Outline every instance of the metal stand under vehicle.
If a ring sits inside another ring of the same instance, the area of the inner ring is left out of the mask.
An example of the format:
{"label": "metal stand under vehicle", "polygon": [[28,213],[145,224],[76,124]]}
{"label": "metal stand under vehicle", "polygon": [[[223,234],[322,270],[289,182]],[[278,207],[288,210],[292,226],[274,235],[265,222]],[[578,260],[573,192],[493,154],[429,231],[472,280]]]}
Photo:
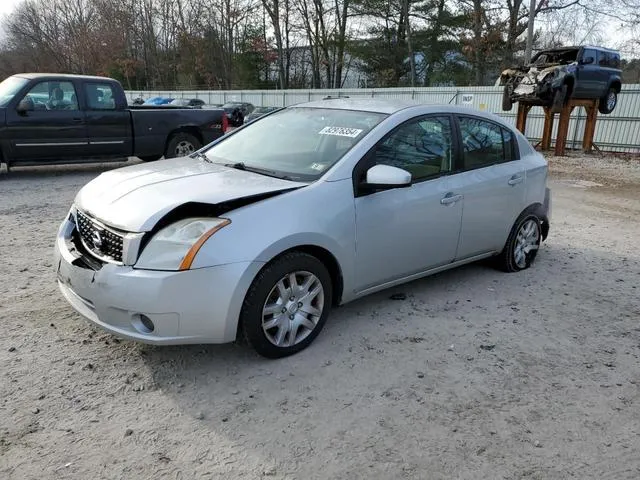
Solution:
{"label": "metal stand under vehicle", "polygon": [[[565,154],[570,118],[574,108],[583,106],[587,114],[585,128],[582,143],[582,148],[585,153],[591,152],[594,147],[597,149],[593,142],[594,135],[599,103],[599,99],[570,99],[564,106],[559,114],[559,122],[555,147],[555,156],[564,156]],[[542,141],[538,144],[542,150],[550,150],[554,123],[556,113],[552,111],[551,107],[543,107],[545,117]],[[524,134],[525,130],[528,113],[534,105],[521,102],[519,102],[518,107],[516,124],[516,128]]]}

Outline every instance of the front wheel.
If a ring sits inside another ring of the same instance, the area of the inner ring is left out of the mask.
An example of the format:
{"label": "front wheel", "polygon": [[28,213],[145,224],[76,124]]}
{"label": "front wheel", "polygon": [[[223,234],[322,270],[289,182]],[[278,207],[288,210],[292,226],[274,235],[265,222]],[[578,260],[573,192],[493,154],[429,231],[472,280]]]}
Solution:
{"label": "front wheel", "polygon": [[167,158],[183,157],[192,154],[202,146],[201,142],[194,135],[184,132],[180,132],[173,135],[168,142],[164,157]]}
{"label": "front wheel", "polygon": [[332,304],[332,284],[330,275],[323,263],[313,256],[300,252],[291,252],[280,257],[264,267],[254,280],[244,300],[240,316],[240,327],[246,340],[259,354],[269,358],[279,358],[294,354],[305,348],[315,339],[322,329],[327,318]]}
{"label": "front wheel", "polygon": [[506,272],[517,272],[529,268],[535,259],[540,246],[542,237],[541,232],[541,222],[538,216],[532,213],[527,213],[520,216],[513,226],[505,246],[503,250],[496,259],[497,267]]}
{"label": "front wheel", "polygon": [[608,114],[612,113],[615,108],[617,104],[617,92],[614,88],[610,88],[606,96],[600,99],[599,106],[599,112],[603,114]]}

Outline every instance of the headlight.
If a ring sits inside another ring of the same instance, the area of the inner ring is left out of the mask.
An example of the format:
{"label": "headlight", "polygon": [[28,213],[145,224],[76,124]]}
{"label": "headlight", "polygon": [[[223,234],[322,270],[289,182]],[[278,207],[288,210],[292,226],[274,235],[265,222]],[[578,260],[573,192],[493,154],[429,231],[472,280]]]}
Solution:
{"label": "headlight", "polygon": [[179,221],[164,228],[155,234],[144,249],[135,266],[138,268],[154,270],[188,270],[191,266],[196,255],[204,243],[216,232],[232,221],[222,218],[191,218]]}

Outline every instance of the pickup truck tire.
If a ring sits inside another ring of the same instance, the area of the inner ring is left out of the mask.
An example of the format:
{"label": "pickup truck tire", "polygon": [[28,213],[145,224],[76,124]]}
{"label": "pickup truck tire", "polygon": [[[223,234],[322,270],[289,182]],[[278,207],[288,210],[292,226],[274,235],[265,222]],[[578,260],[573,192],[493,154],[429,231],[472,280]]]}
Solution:
{"label": "pickup truck tire", "polygon": [[555,92],[551,108],[552,113],[560,113],[565,105],[567,98],[568,87],[565,83],[562,87]]}
{"label": "pickup truck tire", "polygon": [[600,99],[599,106],[599,112],[603,114],[610,114],[615,108],[617,104],[617,93],[614,88],[610,88],[606,95]]}
{"label": "pickup truck tire", "polygon": [[169,140],[165,153],[165,158],[172,158],[185,156],[189,155],[199,149],[202,145],[200,141],[194,135],[184,132],[180,132],[173,135]]}
{"label": "pickup truck tire", "polygon": [[150,162],[158,160],[163,157],[160,155],[154,155],[150,156],[141,156],[137,158],[139,158],[143,161],[146,162]]}
{"label": "pickup truck tire", "polygon": [[511,111],[513,107],[513,103],[511,99],[511,90],[509,86],[510,85],[505,85],[503,90],[502,103],[502,107],[503,111]]}

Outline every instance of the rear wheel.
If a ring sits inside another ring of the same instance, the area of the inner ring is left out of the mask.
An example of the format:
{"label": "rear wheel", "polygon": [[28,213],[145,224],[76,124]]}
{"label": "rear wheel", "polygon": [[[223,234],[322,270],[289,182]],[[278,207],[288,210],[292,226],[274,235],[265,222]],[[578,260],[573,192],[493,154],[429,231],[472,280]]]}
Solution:
{"label": "rear wheel", "polygon": [[254,280],[244,300],[240,316],[240,327],[246,340],[259,354],[269,358],[278,358],[294,354],[307,347],[318,335],[326,322],[332,303],[332,285],[330,275],[322,262],[309,254],[291,251],[264,267]]}
{"label": "rear wheel", "polygon": [[193,135],[185,132],[180,132],[173,135],[168,142],[164,157],[167,158],[183,157],[192,154],[202,146],[201,142]]}
{"label": "rear wheel", "polygon": [[565,83],[560,89],[556,90],[553,100],[551,109],[553,113],[560,113],[565,105],[567,98],[568,87]]}
{"label": "rear wheel", "polygon": [[504,249],[496,259],[497,267],[506,272],[517,272],[529,268],[536,257],[541,241],[541,222],[538,216],[532,213],[525,213],[519,217],[513,226]]}
{"label": "rear wheel", "polygon": [[617,91],[612,87],[604,97],[600,99],[599,106],[599,112],[603,114],[607,114],[611,113],[615,108],[617,104]]}

